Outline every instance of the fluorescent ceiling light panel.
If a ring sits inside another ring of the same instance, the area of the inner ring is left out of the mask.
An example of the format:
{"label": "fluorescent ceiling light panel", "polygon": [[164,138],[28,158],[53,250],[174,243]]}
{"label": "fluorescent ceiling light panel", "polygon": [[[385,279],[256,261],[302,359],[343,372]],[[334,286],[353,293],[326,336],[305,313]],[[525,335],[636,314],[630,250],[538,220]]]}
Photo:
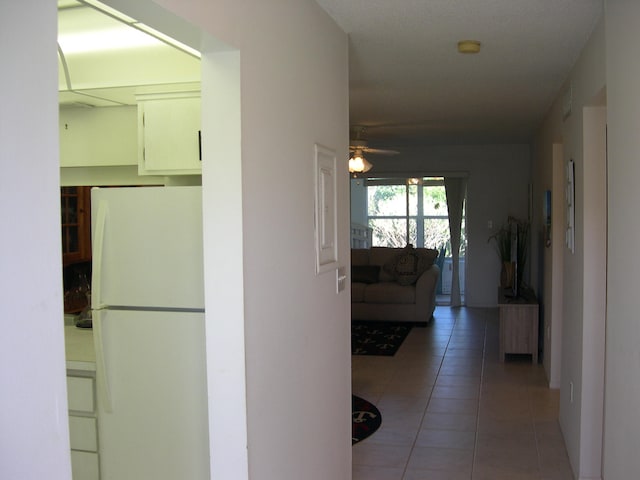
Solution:
{"label": "fluorescent ceiling light panel", "polygon": [[151,35],[156,38],[197,58],[201,58],[201,55],[199,51],[160,32],[142,23],[137,22],[131,25],[136,28]]}
{"label": "fluorescent ceiling light panel", "polygon": [[81,0],[80,5],[86,5],[73,8],[62,8],[59,12],[59,29],[58,42],[65,55],[80,53],[169,45],[197,58],[201,57],[200,52],[122,13],[95,0]]}
{"label": "fluorescent ceiling light panel", "polygon": [[65,54],[70,54],[134,48],[141,47],[149,47],[162,45],[163,43],[156,39],[135,29],[121,25],[109,28],[79,33],[69,34],[60,34],[58,40],[62,49]]}

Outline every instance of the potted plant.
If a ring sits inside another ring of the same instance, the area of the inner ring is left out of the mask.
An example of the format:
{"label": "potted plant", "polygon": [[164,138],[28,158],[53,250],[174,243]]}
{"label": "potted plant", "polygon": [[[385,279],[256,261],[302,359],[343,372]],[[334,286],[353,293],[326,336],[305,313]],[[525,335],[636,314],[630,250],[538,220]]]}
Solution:
{"label": "potted plant", "polygon": [[[502,264],[501,268],[500,285],[502,289],[513,288],[517,291],[521,289],[524,270],[528,255],[528,244],[529,222],[521,220],[510,216],[506,224],[502,225],[500,229],[493,235],[489,237],[488,241],[493,242],[494,246]],[[512,253],[512,248],[516,248],[516,252]],[[518,242],[513,242],[516,237]],[[513,236],[516,231],[517,235]]]}
{"label": "potted plant", "polygon": [[500,285],[501,289],[511,288],[513,285],[513,280],[514,266],[511,260],[511,231],[508,224],[502,226],[495,234],[489,237],[488,241],[493,243],[497,254],[501,262]]}

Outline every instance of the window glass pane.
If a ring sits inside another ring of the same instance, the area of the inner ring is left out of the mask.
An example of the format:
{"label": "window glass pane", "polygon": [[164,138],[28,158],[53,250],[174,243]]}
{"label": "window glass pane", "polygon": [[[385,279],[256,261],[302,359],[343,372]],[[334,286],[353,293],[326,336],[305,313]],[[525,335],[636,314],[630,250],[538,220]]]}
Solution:
{"label": "window glass pane", "polygon": [[411,184],[406,187],[408,191],[408,208],[410,216],[416,216],[418,213],[418,185]]}
{"label": "window glass pane", "polygon": [[417,230],[417,220],[415,217],[409,219],[409,236],[408,240],[403,247],[408,243],[412,244],[415,247],[419,246],[418,245]]}
{"label": "window glass pane", "polygon": [[406,244],[406,219],[379,219],[369,218],[369,227],[372,228],[372,246],[395,247],[404,247]]}
{"label": "window glass pane", "polygon": [[446,255],[450,257],[449,226],[448,219],[432,219],[424,219],[424,230],[425,240],[424,244],[426,248],[438,249],[439,250],[446,247]]}
{"label": "window glass pane", "polygon": [[423,188],[423,210],[425,216],[439,216],[448,217],[448,212],[446,198],[445,188],[443,185],[439,186],[429,186],[425,185]]}
{"label": "window glass pane", "polygon": [[404,185],[371,185],[367,187],[368,201],[368,216],[397,216],[406,217],[406,197]]}

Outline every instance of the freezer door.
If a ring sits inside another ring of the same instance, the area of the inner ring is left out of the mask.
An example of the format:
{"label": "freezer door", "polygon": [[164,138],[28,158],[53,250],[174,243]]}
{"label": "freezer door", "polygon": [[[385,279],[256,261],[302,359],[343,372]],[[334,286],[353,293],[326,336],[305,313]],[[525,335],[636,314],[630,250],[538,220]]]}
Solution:
{"label": "freezer door", "polygon": [[203,313],[191,313],[100,310],[94,313],[94,336],[96,347],[98,428],[101,476],[102,480],[141,480],[209,479],[209,456],[204,318]]}
{"label": "freezer door", "polygon": [[92,288],[92,308],[107,306],[204,309],[203,283],[202,220],[201,187],[141,187],[137,188],[108,188],[92,190],[92,239],[93,255]]}

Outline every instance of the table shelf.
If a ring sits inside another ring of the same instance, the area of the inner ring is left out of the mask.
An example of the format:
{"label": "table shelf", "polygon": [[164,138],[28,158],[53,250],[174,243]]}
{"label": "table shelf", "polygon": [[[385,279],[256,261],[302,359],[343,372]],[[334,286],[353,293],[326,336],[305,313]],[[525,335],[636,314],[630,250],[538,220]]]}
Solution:
{"label": "table shelf", "polygon": [[539,307],[538,302],[533,292],[528,291],[517,297],[508,297],[503,289],[499,289],[498,294],[499,320],[500,324],[499,345],[500,361],[504,362],[506,354],[531,354],[533,363],[538,363],[538,341]]}

